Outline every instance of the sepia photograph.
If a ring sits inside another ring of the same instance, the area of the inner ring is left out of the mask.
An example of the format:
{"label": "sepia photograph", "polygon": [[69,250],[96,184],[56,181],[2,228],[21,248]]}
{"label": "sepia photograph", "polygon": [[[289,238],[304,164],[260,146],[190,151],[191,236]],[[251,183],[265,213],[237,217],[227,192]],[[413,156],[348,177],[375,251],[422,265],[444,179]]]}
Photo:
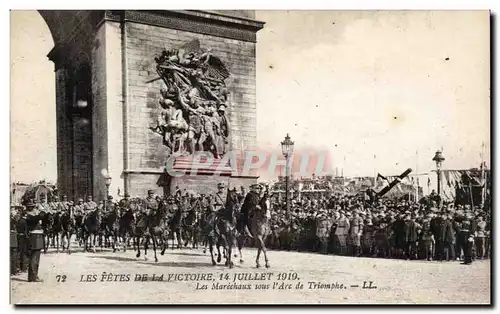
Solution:
{"label": "sepia photograph", "polygon": [[10,10],[10,303],[16,305],[125,304],[175,305],[235,304],[424,305],[492,305],[492,257],[491,42],[492,12],[480,10]]}

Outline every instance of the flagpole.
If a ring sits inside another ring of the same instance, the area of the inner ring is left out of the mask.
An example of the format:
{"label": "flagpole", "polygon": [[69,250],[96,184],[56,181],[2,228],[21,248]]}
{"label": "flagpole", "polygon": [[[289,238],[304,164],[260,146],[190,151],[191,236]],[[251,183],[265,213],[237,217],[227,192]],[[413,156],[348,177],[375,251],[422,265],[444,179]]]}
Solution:
{"label": "flagpole", "polygon": [[483,140],[481,148],[481,182],[482,186],[481,193],[481,206],[483,206],[484,208],[486,190],[486,186],[485,169],[484,155],[485,145]]}
{"label": "flagpole", "polygon": [[419,202],[418,201],[418,194],[419,184],[418,177],[419,179],[418,172],[418,149],[416,152],[416,168],[415,170],[417,175],[416,176],[416,184],[415,199],[415,203]]}

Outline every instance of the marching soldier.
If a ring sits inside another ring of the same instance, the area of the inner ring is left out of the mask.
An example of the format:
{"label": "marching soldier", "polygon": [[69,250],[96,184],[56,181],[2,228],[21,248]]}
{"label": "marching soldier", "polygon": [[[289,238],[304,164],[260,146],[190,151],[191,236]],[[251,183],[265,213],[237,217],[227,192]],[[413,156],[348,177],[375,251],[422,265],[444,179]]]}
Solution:
{"label": "marching soldier", "polygon": [[38,274],[41,250],[42,250],[44,246],[43,240],[43,232],[41,228],[39,212],[35,208],[35,204],[29,203],[27,206],[28,213],[27,214],[27,225],[29,244],[29,251],[28,282],[42,282],[43,280],[39,279]]}

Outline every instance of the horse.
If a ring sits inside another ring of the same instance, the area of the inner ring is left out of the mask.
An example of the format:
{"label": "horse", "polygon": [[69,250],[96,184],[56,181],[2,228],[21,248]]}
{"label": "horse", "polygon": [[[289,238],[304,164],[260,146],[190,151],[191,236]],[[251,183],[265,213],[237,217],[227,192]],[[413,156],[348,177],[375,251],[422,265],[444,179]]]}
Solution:
{"label": "horse", "polygon": [[[257,246],[256,267],[259,268],[261,263],[259,262],[261,251],[264,255],[265,263],[265,268],[270,268],[266,250],[265,241],[271,232],[269,221],[270,217],[270,208],[269,193],[267,189],[266,189],[258,205],[253,208],[250,208],[249,214],[250,232]],[[240,235],[238,241],[238,247],[240,254],[240,263],[243,263],[242,249],[246,239],[246,235],[244,231],[240,231]]]}
{"label": "horse", "polygon": [[44,234],[44,253],[48,253],[47,252],[52,234],[52,227],[54,223],[54,216],[52,213],[48,212],[42,210],[40,213],[41,226],[43,230]]}
{"label": "horse", "polygon": [[98,235],[100,231],[101,222],[100,209],[97,208],[91,212],[86,215],[83,219],[83,223],[82,234],[81,238],[83,239],[84,247],[84,253],[88,248],[88,242],[90,239],[90,244],[94,253],[96,252],[95,247],[95,242]]}
{"label": "horse", "polygon": [[196,205],[191,208],[191,209],[183,220],[183,228],[185,241],[184,242],[184,247],[186,247],[190,240],[192,243],[192,248],[194,249],[198,247],[199,224],[199,220]]}
{"label": "horse", "polygon": [[145,256],[150,236],[152,241],[155,262],[158,262],[156,251],[157,244],[159,239],[162,247],[161,255],[164,255],[166,248],[166,244],[167,240],[168,232],[167,224],[165,220],[166,206],[162,201],[157,209],[151,210],[148,216],[148,233],[146,234],[145,245]]}
{"label": "horse", "polygon": [[74,220],[71,217],[70,213],[66,211],[65,211],[61,213],[59,217],[59,221],[61,228],[60,236],[62,248],[62,252],[64,252],[65,248],[65,239],[67,239],[67,254],[71,254],[70,246],[71,237],[75,230]]}
{"label": "horse", "polygon": [[[221,243],[224,247],[226,260],[225,265],[232,269],[235,266],[231,259],[232,257],[232,247],[236,245],[237,234],[236,225],[236,219],[235,214],[239,205],[238,196],[235,190],[231,190],[227,190],[226,204],[224,208],[218,212],[211,214],[208,220],[209,224],[213,225],[213,233],[209,234],[208,239],[212,262],[214,266],[216,265],[213,254],[213,249],[214,245],[217,246],[218,253],[218,263],[221,259],[220,249]],[[209,235],[213,234],[213,236]]]}
{"label": "horse", "polygon": [[56,251],[58,254],[59,252],[59,239],[60,241],[59,235],[62,234],[62,228],[61,219],[62,213],[60,212],[55,212],[52,216],[52,224],[50,230],[50,235],[52,238],[53,245],[55,241]]}
{"label": "horse", "polygon": [[118,223],[119,224],[118,231],[119,236],[123,242],[123,249],[125,253],[129,244],[129,237],[133,237],[135,232],[134,229],[135,212],[139,209],[139,199],[134,199],[130,201],[128,208],[121,208],[121,216]]}
{"label": "horse", "polygon": [[118,242],[119,226],[119,212],[117,206],[113,206],[110,211],[107,212],[103,215],[101,225],[102,230],[104,233],[105,243],[108,243],[110,237],[112,240],[112,248],[115,253],[117,249],[116,244]]}
{"label": "horse", "polygon": [[[170,218],[169,223],[169,227],[171,231],[173,238],[173,239],[177,238],[177,248],[182,248],[182,222],[183,204],[180,203],[182,202],[179,202],[173,206],[175,210],[172,217]],[[174,245],[172,243],[172,250],[174,249]]]}

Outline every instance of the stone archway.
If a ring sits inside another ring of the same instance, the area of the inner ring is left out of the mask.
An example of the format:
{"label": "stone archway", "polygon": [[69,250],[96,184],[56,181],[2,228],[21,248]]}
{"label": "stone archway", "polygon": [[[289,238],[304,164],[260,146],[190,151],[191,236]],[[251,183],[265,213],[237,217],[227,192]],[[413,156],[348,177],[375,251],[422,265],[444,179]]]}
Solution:
{"label": "stone archway", "polygon": [[93,188],[93,165],[92,98],[92,78],[91,55],[93,39],[93,29],[91,16],[93,11],[73,11],[39,10],[39,13],[45,21],[53,38],[54,46],[47,56],[54,64],[56,91],[57,155],[57,179],[59,192],[66,195],[71,199],[83,198],[94,193]]}
{"label": "stone archway", "polygon": [[[54,63],[56,86],[57,142],[58,166],[58,189],[72,199],[93,195],[96,200],[103,200],[108,192],[116,198],[119,190],[135,196],[143,196],[146,189],[153,189],[163,195],[164,186],[158,186],[159,179],[164,172],[164,157],[161,139],[148,133],[151,120],[157,118],[159,85],[145,83],[155,75],[154,55],[167,45],[177,45],[198,38],[227,60],[229,65],[234,67],[234,79],[231,85],[234,108],[229,108],[234,129],[230,145],[245,148],[253,147],[256,140],[255,78],[255,53],[256,33],[265,24],[254,20],[253,11],[113,11],[109,10],[93,11],[75,11],[39,10],[40,14],[47,24],[54,41],[54,47],[47,56]],[[238,185],[246,185],[256,180],[252,178],[238,178]],[[106,177],[112,177],[110,186],[106,186]],[[207,181],[206,188],[212,190],[214,185]]]}

